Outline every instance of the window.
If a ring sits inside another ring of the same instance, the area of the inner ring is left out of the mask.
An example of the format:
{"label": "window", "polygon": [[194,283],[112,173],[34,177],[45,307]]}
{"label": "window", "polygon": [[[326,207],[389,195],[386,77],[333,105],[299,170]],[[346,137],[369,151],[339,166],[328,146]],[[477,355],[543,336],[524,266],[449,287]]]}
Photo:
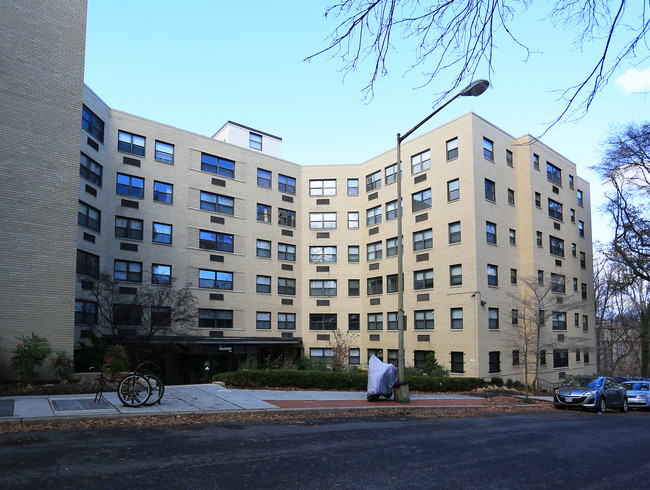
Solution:
{"label": "window", "polygon": [[414,271],[414,290],[430,289],[434,287],[434,282],[433,269],[425,269],[427,270]]}
{"label": "window", "polygon": [[152,327],[171,327],[171,315],[172,311],[171,307],[161,306],[151,306],[151,319],[150,319]]}
{"label": "window", "polygon": [[568,367],[569,363],[568,362],[568,349],[553,349],[553,368],[564,367]]}
{"label": "window", "polygon": [[587,298],[587,287],[586,283],[581,283],[581,298],[584,300],[588,299]]}
{"label": "window", "polygon": [[450,371],[454,373],[464,373],[464,352],[451,352],[451,358]]}
{"label": "window", "polygon": [[272,172],[263,169],[257,168],[257,185],[262,187],[271,188],[272,186]]}
{"label": "window", "polygon": [[87,107],[83,104],[82,113],[82,128],[103,144],[104,138],[104,121],[96,115]]}
{"label": "window", "polygon": [[579,220],[578,223],[578,232],[579,236],[584,238],[585,236],[585,229],[584,222]]}
{"label": "window", "polygon": [[519,350],[513,350],[512,353],[512,365],[514,366],[518,366],[520,362],[520,355]]}
{"label": "window", "polygon": [[257,204],[256,218],[258,222],[271,223],[271,206],[259,203]]}
{"label": "window", "polygon": [[553,236],[549,236],[549,243],[550,251],[551,255],[554,255],[560,257],[564,257],[564,240]]}
{"label": "window", "polygon": [[234,215],[234,198],[202,191],[200,193],[200,209],[229,215]]}
{"label": "window", "polygon": [[572,223],[575,223],[576,219],[575,209],[570,209],[570,219]]}
{"label": "window", "polygon": [[533,154],[533,166],[535,170],[540,170],[539,156],[537,154]]}
{"label": "window", "polygon": [[288,193],[295,194],[296,190],[296,179],[292,177],[280,174],[278,176],[278,189],[280,192],[284,192]]}
{"label": "window", "polygon": [[579,206],[583,208],[584,204],[583,191],[578,189],[577,192],[577,201]]}
{"label": "window", "polygon": [[138,305],[124,304],[114,304],[112,309],[114,324],[120,326],[125,326],[140,325],[142,317],[142,306]]}
{"label": "window", "polygon": [[199,288],[217,289],[226,290],[233,290],[233,272],[224,272],[199,269]]}
{"label": "window", "polygon": [[385,181],[386,185],[388,185],[397,181],[398,174],[397,171],[397,163],[395,163],[385,168]]}
{"label": "window", "polygon": [[114,278],[116,281],[137,282],[142,282],[142,262],[132,262],[130,261],[114,260]]}
{"label": "window", "polygon": [[574,277],[573,280],[573,290],[574,292],[578,292],[578,278]]}
{"label": "window", "polygon": [[118,151],[120,151],[144,157],[145,153],[145,138],[137,135],[122,131],[118,131]]}
{"label": "window", "polygon": [[574,316],[574,325],[575,327],[579,327],[580,325],[580,315],[579,313],[575,313]]}
{"label": "window", "polygon": [[156,264],[152,264],[152,284],[168,285],[172,285],[172,280],[171,271],[172,269],[170,265]]}
{"label": "window", "polygon": [[312,263],[316,263],[337,262],[337,246],[309,246],[309,261]]}
{"label": "window", "polygon": [[326,180],[310,180],[309,185],[309,196],[336,196],[336,179],[328,179]]}
{"label": "window", "polygon": [[398,367],[399,363],[398,362],[398,350],[396,349],[388,349],[387,352],[387,363],[392,364],[396,367]]}
{"label": "window", "polygon": [[516,244],[516,230],[512,229],[509,229],[509,244],[515,246]]}
{"label": "window", "polygon": [[377,260],[382,258],[382,241],[372,242],[374,243],[367,244],[367,261]]}
{"label": "window", "polygon": [[386,275],[387,287],[387,293],[394,293],[398,292],[398,275],[396,274]]}
{"label": "window", "polygon": [[519,324],[519,314],[518,309],[512,309],[511,312],[511,323],[514,327],[515,326]]}
{"label": "window", "polygon": [[376,330],[383,330],[383,313],[369,313],[367,316],[367,328],[369,331]]}
{"label": "window", "polygon": [[485,199],[492,202],[495,202],[496,200],[495,183],[489,179],[485,179]]}
{"label": "window", "polygon": [[432,248],[433,244],[432,229],[428,229],[413,233],[413,250],[416,251]]}
{"label": "window", "polygon": [[387,221],[390,220],[397,218],[398,207],[397,204],[397,200],[395,200],[387,203],[386,204],[386,213]]}
{"label": "window", "polygon": [[515,204],[515,192],[513,189],[509,189],[507,190],[508,200],[508,204],[514,206]]}
{"label": "window", "polygon": [[101,211],[79,200],[78,205],[78,224],[96,231],[100,231],[101,221]]}
{"label": "window", "polygon": [[359,212],[354,211],[356,212],[348,212],[348,228],[351,229],[358,229],[359,227]]}
{"label": "window", "polygon": [[278,260],[292,261],[296,261],[296,250],[295,245],[288,244],[284,243],[278,243]]}
{"label": "window", "polygon": [[143,240],[143,221],[138,219],[128,218],[116,216],[115,221],[115,238],[123,238],[137,240]]}
{"label": "window", "polygon": [[518,282],[518,276],[517,269],[511,268],[510,271],[510,280],[512,285],[516,285]]}
{"label": "window", "polygon": [[381,187],[382,180],[381,177],[381,171],[378,171],[366,176],[366,191],[368,192]]}
{"label": "window", "polygon": [[491,330],[498,330],[499,328],[499,309],[497,308],[489,308],[488,311],[488,328]]}
{"label": "window", "polygon": [[458,222],[449,223],[448,228],[449,242],[450,244],[455,243],[459,243],[461,240],[461,225],[460,221],[456,221]]}
{"label": "window", "polygon": [[84,324],[93,325],[97,323],[98,316],[97,307],[97,303],[93,302],[80,300],[75,300],[75,324]]}
{"label": "window", "polygon": [[539,355],[539,359],[540,365],[546,365],[546,350],[540,350]]}
{"label": "window", "polygon": [[263,139],[262,135],[256,133],[250,132],[249,133],[249,147],[256,150],[262,150],[262,143]]}
{"label": "window", "polygon": [[574,243],[571,244],[571,249],[572,257],[576,257],[577,255],[577,245]]}
{"label": "window", "polygon": [[279,208],[278,211],[278,224],[282,226],[292,227],[296,227],[296,213],[295,211]]}
{"label": "window", "polygon": [[417,330],[425,329],[426,330],[434,329],[434,309],[428,310],[422,310],[414,312],[414,328]]}
{"label": "window", "polygon": [[310,296],[336,296],[337,292],[337,280],[310,280]]}
{"label": "window", "polygon": [[458,141],[457,137],[447,141],[446,144],[446,158],[448,161],[453,159],[458,158]]}
{"label": "window", "polygon": [[296,313],[277,313],[277,322],[278,330],[296,330]]}
{"label": "window", "polygon": [[588,317],[587,315],[583,315],[582,317],[582,321],[583,331],[588,331]]}
{"label": "window", "polygon": [[383,280],[381,276],[376,277],[372,277],[367,279],[367,295],[377,295],[383,293]]}
{"label": "window", "polygon": [[356,331],[360,330],[360,314],[356,313],[349,313],[348,316],[348,330]]}
{"label": "window", "polygon": [[347,179],[347,194],[350,195],[358,195],[359,193],[359,179],[354,178],[356,179]]}
{"label": "window", "polygon": [[169,164],[173,164],[174,158],[174,145],[173,145],[159,141],[155,141],[155,152],[154,156],[155,160]]}
{"label": "window", "polygon": [[257,275],[256,278],[256,293],[271,293],[271,277],[267,276]]}
{"label": "window", "polygon": [[397,256],[398,252],[398,242],[397,237],[393,237],[386,240],[386,257]]}
{"label": "window", "polygon": [[358,279],[349,279],[348,282],[348,296],[352,297],[356,297],[360,296],[360,280]]}
{"label": "window", "polygon": [[256,312],[256,329],[271,329],[271,312]]}
{"label": "window", "polygon": [[348,357],[350,366],[351,365],[360,365],[360,349],[358,348],[350,348],[349,351],[349,357]]}
{"label": "window", "polygon": [[173,201],[173,185],[161,182],[154,181],[153,195],[153,200],[157,202],[169,203],[170,205]]}
{"label": "window", "polygon": [[310,330],[337,330],[337,314],[313,314],[313,313],[309,315],[309,326]]}
{"label": "window", "polygon": [[431,208],[432,203],[431,198],[431,189],[428,189],[412,194],[412,211],[415,212],[420,211],[424,209]]}
{"label": "window", "polygon": [[367,226],[371,226],[382,223],[382,210],[381,205],[373,208],[368,209],[366,213],[367,217]]}
{"label": "window", "polygon": [[548,213],[549,217],[562,221],[563,219],[563,205],[560,203],[553,200],[549,198],[548,201]]}
{"label": "window", "polygon": [[580,362],[580,350],[578,349],[576,349],[576,362]]}
{"label": "window", "polygon": [[488,285],[491,286],[498,286],[498,266],[490,264],[488,264],[487,267],[487,277]]}
{"label": "window", "polygon": [[331,364],[333,361],[333,349],[329,348],[310,348],[310,358],[314,359],[317,361],[324,361],[328,364]]}
{"label": "window", "polygon": [[203,249],[213,250],[227,252],[234,252],[234,236],[230,234],[212,232],[204,230],[200,230],[199,241],[199,247]]}
{"label": "window", "polygon": [[390,330],[394,331],[398,330],[399,325],[398,324],[398,313],[396,312],[388,312],[387,315],[387,330],[392,331]]}
{"label": "window", "polygon": [[541,195],[539,192],[535,192],[535,205],[537,208],[541,208]]}
{"label": "window", "polygon": [[348,262],[353,263],[358,263],[359,261],[359,246],[355,245],[349,245],[348,248]]}
{"label": "window", "polygon": [[537,231],[536,234],[536,242],[538,247],[543,247],[543,235],[541,231]]}
{"label": "window", "polygon": [[277,291],[279,295],[296,295],[296,278],[288,278],[278,277],[278,289]]}
{"label": "window", "polygon": [[586,253],[582,252],[580,252],[580,267],[583,269],[587,268],[586,267]]}
{"label": "window", "polygon": [[80,153],[80,176],[89,181],[101,187],[102,185],[103,167],[99,164],[83,153]]}
{"label": "window", "polygon": [[91,277],[99,277],[99,256],[92,254],[79,250],[77,250],[76,273],[84,275]]}
{"label": "window", "polygon": [[310,213],[310,229],[335,229],[336,225],[337,217],[335,212],[333,213]]}
{"label": "window", "polygon": [[447,187],[448,201],[454,201],[459,199],[460,197],[459,183],[459,179],[455,179],[447,182]]}
{"label": "window", "polygon": [[233,328],[233,310],[224,310],[200,308],[198,312],[199,328],[210,328],[214,329]]}
{"label": "window", "polygon": [[501,371],[500,366],[500,352],[496,351],[493,351],[488,353],[489,368],[488,371],[490,373],[496,373]]}
{"label": "window", "polygon": [[487,138],[483,138],[483,150],[484,158],[493,161],[494,159],[493,142]]}
{"label": "window", "polygon": [[570,189],[574,189],[574,177],[571,175],[569,175],[569,187]]}
{"label": "window", "polygon": [[562,185],[561,170],[557,167],[547,161],[546,163],[547,171],[547,179],[560,187]]}
{"label": "window", "polygon": [[126,174],[117,173],[116,193],[119,194],[139,198],[143,198],[144,194],[144,179]]}
{"label": "window", "polygon": [[367,350],[368,356],[368,361],[374,354],[374,356],[383,361],[383,349],[369,349]]}
{"label": "window", "polygon": [[489,243],[496,244],[497,242],[497,225],[494,223],[487,221],[486,222],[486,242]]}
{"label": "window", "polygon": [[513,155],[512,151],[508,150],[506,150],[506,164],[511,167],[513,167]]}
{"label": "window", "polygon": [[559,293],[566,293],[565,276],[559,274],[551,273],[551,288],[552,292]]}
{"label": "window", "polygon": [[552,312],[552,330],[567,330],[566,313],[564,312]]}
{"label": "window", "polygon": [[458,286],[462,285],[462,264],[458,264],[449,266],[450,272],[450,286]]}
{"label": "window", "polygon": [[450,311],[451,329],[463,329],[463,308],[451,308]]}
{"label": "window", "polygon": [[537,277],[537,284],[539,285],[543,285],[544,283],[544,271],[542,270],[538,270]]}
{"label": "window", "polygon": [[430,169],[430,150],[425,150],[427,151],[422,152],[411,157],[411,164],[412,174],[414,174]]}
{"label": "window", "polygon": [[271,241],[264,240],[260,239],[256,239],[256,256],[266,258],[271,258]]}
{"label": "window", "polygon": [[225,177],[234,178],[235,161],[226,159],[216,156],[204,153],[201,153],[201,170],[219,175]]}

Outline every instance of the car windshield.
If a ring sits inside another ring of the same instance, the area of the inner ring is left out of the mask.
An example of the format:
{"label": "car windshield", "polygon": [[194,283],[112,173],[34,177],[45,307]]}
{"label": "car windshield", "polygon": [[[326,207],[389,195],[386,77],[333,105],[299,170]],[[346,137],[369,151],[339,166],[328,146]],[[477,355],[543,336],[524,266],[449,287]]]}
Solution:
{"label": "car windshield", "polygon": [[636,382],[625,382],[624,384],[623,382],[623,387],[628,390],[635,391],[650,391],[650,383]]}
{"label": "car windshield", "polygon": [[582,387],[601,387],[603,380],[603,378],[597,377],[575,377],[567,383],[567,386]]}

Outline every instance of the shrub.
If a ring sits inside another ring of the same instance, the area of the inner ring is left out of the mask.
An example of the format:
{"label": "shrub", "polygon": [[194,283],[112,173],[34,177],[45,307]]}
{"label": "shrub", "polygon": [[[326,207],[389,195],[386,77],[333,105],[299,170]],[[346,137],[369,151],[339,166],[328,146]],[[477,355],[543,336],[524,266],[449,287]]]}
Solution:
{"label": "shrub", "polygon": [[57,351],[51,361],[52,367],[57,377],[61,383],[66,383],[72,380],[74,372],[74,367],[72,359],[68,355],[65,351]]}
{"label": "shrub", "polygon": [[115,378],[121,373],[128,370],[129,366],[128,356],[124,347],[118,344],[115,344],[108,347],[106,355],[104,359],[104,369],[109,377]]}
{"label": "shrub", "polygon": [[439,364],[436,359],[435,354],[432,352],[426,355],[424,364],[422,370],[426,374],[431,376],[444,377],[449,377],[449,371]]}
{"label": "shrub", "polygon": [[11,365],[18,375],[22,382],[31,383],[35,378],[35,371],[52,353],[52,349],[48,340],[32,333],[30,337],[22,336],[18,338],[19,342],[12,351]]}
{"label": "shrub", "polygon": [[500,377],[492,377],[491,380],[491,384],[497,387],[502,387],[504,384],[503,379]]}

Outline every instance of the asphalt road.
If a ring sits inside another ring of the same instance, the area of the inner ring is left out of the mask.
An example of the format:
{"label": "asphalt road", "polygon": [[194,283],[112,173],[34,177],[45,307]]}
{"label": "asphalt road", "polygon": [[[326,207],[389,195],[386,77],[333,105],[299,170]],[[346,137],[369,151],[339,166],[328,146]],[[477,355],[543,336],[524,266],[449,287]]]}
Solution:
{"label": "asphalt road", "polygon": [[0,488],[193,488],[473,488],[603,488],[648,487],[650,413],[608,413],[601,415],[580,412],[550,411],[535,414],[505,415],[484,418],[432,419],[398,418],[315,419],[283,423],[267,422],[144,428],[118,428],[0,434]]}

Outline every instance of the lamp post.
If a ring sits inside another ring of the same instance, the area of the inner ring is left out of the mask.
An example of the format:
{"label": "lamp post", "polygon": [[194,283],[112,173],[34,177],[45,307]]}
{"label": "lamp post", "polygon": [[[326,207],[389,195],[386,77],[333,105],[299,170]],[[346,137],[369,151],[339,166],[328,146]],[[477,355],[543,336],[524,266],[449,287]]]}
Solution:
{"label": "lamp post", "polygon": [[454,96],[403,135],[397,132],[397,203],[398,211],[397,215],[398,257],[398,319],[398,384],[395,390],[395,400],[404,403],[410,403],[410,395],[408,386],[405,381],[404,373],[405,363],[404,330],[404,303],[403,264],[402,223],[402,195],[401,184],[402,176],[401,153],[401,143],[416,130],[449,104],[458,97],[465,96],[480,96],[489,86],[489,81],[481,79],[473,82],[460,92]]}

